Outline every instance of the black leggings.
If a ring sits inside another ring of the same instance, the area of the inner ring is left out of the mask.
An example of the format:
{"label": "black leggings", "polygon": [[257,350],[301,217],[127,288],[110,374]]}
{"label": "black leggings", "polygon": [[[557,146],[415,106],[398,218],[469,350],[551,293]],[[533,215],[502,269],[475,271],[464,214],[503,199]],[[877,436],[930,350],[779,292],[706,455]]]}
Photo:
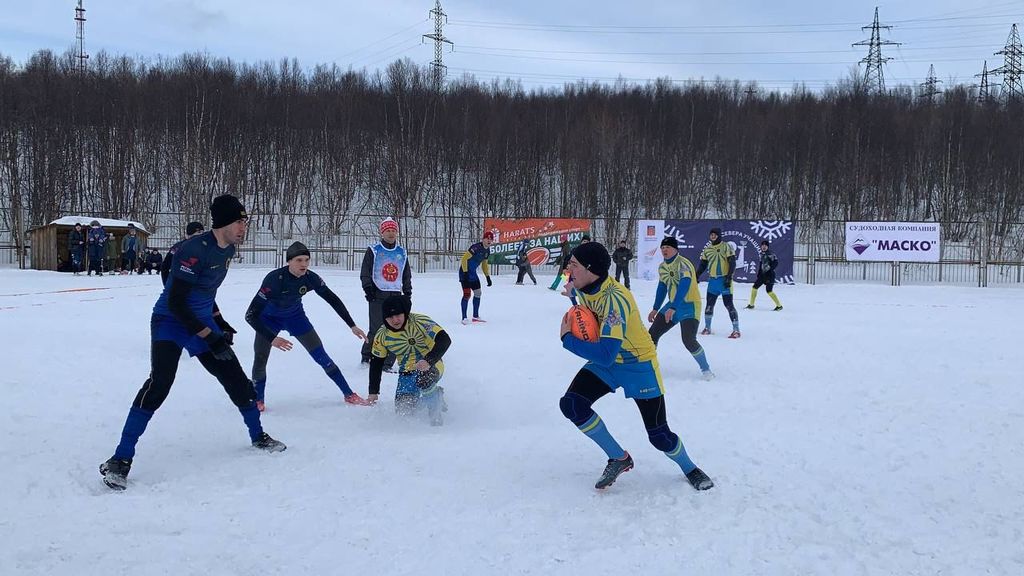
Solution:
{"label": "black leggings", "polygon": [[[176,375],[182,347],[172,341],[153,341],[151,347],[151,374],[137,394],[132,406],[150,411],[156,411],[168,396]],[[229,360],[217,360],[210,351],[196,356],[202,366],[219,381],[235,405],[240,408],[245,408],[255,402],[256,394],[252,383],[245,373],[236,357]]]}
{"label": "black leggings", "polygon": [[[722,299],[732,321],[738,321],[738,313],[733,303],[733,294],[722,294]],[[705,309],[705,315],[709,317],[713,315],[716,302],[719,295],[709,292],[707,295],[707,303]]]}
{"label": "black leggings", "polygon": [[[696,318],[686,318],[679,323],[682,340],[686,349],[692,353],[698,352],[702,348],[697,341],[697,334],[699,322]],[[666,322],[663,314],[659,312],[654,321],[649,329],[649,333],[656,346],[660,338],[672,328],[677,322],[670,323]]]}
{"label": "black leggings", "polygon": [[770,293],[773,292],[773,288],[775,283],[774,275],[768,277],[758,277],[755,281],[753,285],[753,289],[756,290],[760,288],[763,284],[766,288],[766,292]]}
{"label": "black leggings", "polygon": [[521,284],[523,281],[525,276],[529,274],[529,276],[535,285],[537,281],[532,271],[532,266],[528,266],[526,267],[520,267],[518,270],[517,281],[516,279],[517,284]]}
{"label": "black leggings", "polygon": [[[573,380],[562,399],[561,404],[563,414],[578,426],[586,422],[593,415],[592,404],[604,396],[610,393],[611,389],[599,378],[595,374],[584,368],[579,371]],[[634,399],[642,417],[645,428],[649,433],[663,426],[667,426],[666,408],[664,396],[649,399]],[[652,437],[651,442],[658,448],[666,452]]]}
{"label": "black leggings", "polygon": [[[272,341],[266,339],[266,337],[257,332],[254,343],[254,360],[252,372],[252,380],[257,381],[266,380],[266,369],[272,346]],[[317,332],[313,329],[296,338],[311,356],[313,356],[313,351],[323,346]]]}

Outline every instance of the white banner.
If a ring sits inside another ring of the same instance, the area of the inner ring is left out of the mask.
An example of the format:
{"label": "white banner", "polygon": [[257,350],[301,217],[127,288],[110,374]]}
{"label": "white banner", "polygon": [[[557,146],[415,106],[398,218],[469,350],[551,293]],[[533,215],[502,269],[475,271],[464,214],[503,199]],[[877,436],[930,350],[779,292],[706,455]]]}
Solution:
{"label": "white banner", "polygon": [[665,225],[664,220],[639,220],[637,226],[637,243],[636,247],[637,259],[637,275],[644,280],[656,280],[658,276],[658,268],[663,260],[660,250],[660,244],[664,236]]}
{"label": "white banner", "polygon": [[846,233],[845,252],[847,261],[939,262],[940,257],[940,245],[941,231],[940,224],[927,222],[846,222]]}

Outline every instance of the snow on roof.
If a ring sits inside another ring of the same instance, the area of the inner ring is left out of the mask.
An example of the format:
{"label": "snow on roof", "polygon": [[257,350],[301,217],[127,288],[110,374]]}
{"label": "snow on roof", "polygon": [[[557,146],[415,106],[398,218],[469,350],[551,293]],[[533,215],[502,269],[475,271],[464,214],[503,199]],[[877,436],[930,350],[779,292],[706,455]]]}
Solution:
{"label": "snow on roof", "polygon": [[144,232],[149,233],[139,222],[134,221],[120,220],[105,218],[98,218],[86,216],[66,216],[49,223],[52,224],[73,226],[77,223],[81,223],[83,227],[88,227],[91,221],[95,220],[99,222],[102,227],[126,227],[132,223],[136,229]]}

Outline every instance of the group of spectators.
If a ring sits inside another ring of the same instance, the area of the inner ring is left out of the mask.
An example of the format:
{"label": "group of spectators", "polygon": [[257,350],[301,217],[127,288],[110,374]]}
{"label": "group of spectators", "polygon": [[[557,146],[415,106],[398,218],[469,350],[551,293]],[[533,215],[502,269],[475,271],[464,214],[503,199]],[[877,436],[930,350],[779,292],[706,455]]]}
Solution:
{"label": "group of spectators", "polygon": [[159,272],[162,258],[158,250],[146,248],[144,238],[138,234],[134,224],[128,223],[128,232],[118,244],[113,233],[108,233],[97,220],[92,220],[87,230],[78,222],[68,236],[69,259],[68,268],[76,275],[87,268],[87,276],[95,272],[99,277],[106,273],[120,273],[129,274],[134,271],[139,274],[146,273]]}

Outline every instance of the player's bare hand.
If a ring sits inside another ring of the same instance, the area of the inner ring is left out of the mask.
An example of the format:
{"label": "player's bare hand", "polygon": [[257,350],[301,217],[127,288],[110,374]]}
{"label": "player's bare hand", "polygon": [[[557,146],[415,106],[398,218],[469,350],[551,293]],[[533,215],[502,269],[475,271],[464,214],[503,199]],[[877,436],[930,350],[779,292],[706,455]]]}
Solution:
{"label": "player's bare hand", "polygon": [[283,351],[287,351],[291,350],[293,346],[292,342],[284,338],[280,337],[275,337],[272,342],[272,346],[278,349]]}
{"label": "player's bare hand", "polygon": [[353,326],[350,331],[357,337],[363,341],[367,341],[367,336],[365,332],[357,326]]}
{"label": "player's bare hand", "polygon": [[424,372],[429,371],[431,367],[430,363],[425,360],[421,359],[413,366],[417,371]]}
{"label": "player's bare hand", "polygon": [[658,314],[658,310],[651,310],[648,315],[648,322],[652,324],[655,320]]}
{"label": "player's bare hand", "polygon": [[367,403],[370,405],[375,405],[379,399],[379,395],[377,394],[369,394],[366,399]]}
{"label": "player's bare hand", "polygon": [[560,331],[560,338],[563,338],[567,333],[571,332],[571,321],[570,316],[567,312],[563,317],[561,324]]}
{"label": "player's bare hand", "polygon": [[669,308],[664,314],[666,322],[667,323],[671,324],[672,322],[672,318],[674,317],[675,309]]}

